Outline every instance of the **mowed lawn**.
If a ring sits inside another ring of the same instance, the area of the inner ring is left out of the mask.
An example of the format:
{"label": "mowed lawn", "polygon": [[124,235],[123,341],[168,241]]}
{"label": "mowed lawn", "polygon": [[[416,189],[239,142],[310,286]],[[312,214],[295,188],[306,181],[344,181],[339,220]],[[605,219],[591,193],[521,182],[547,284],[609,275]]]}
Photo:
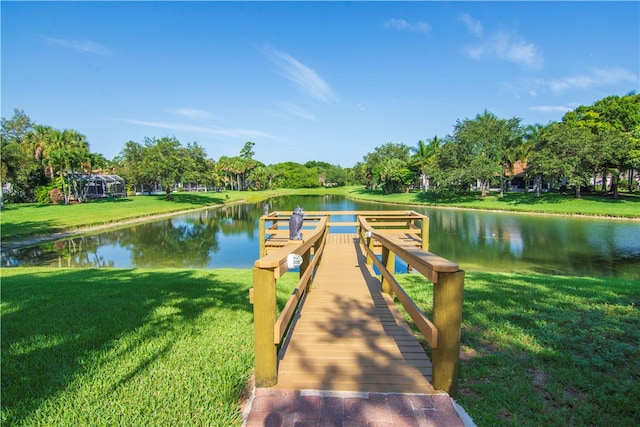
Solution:
{"label": "mowed lawn", "polygon": [[[252,270],[124,270],[15,268],[1,270],[2,426],[98,426],[102,425],[143,426],[240,426],[241,416],[239,401],[253,368],[253,309],[249,301]],[[297,278],[292,272],[279,280],[279,305],[284,305]]]}
{"label": "mowed lawn", "polygon": [[[0,424],[22,426],[45,425],[173,425],[240,426],[242,395],[253,368],[253,316],[248,294],[252,279],[252,270],[167,270],[4,268],[0,270],[2,371]],[[600,425],[635,426],[640,418],[640,374],[640,280],[596,279],[523,274],[466,273],[459,390],[457,399],[479,426]],[[102,200],[79,205],[9,205],[0,213],[3,243],[79,228],[230,203],[255,202],[292,191],[280,190],[272,192],[176,193],[170,202],[161,195]],[[631,194],[619,201],[601,197],[576,199],[551,193],[536,201],[533,195],[518,195],[435,199],[419,193],[385,196],[354,188],[335,190],[309,190],[299,194],[326,193],[386,202],[554,213],[630,217],[640,217],[640,197]],[[432,286],[424,283],[417,274],[400,278],[420,307],[429,312]],[[298,277],[290,272],[278,281],[278,304],[282,307]]]}
{"label": "mowed lawn", "polygon": [[[159,425],[232,426],[241,424],[241,397],[253,368],[253,316],[248,294],[252,279],[252,270],[168,270],[5,268],[1,270],[2,425],[117,425],[138,426]],[[635,426],[640,412],[640,395],[637,390],[640,368],[640,281],[561,277],[531,274],[466,273],[458,401],[479,426],[602,425]],[[416,274],[400,276],[400,281],[422,309],[430,313],[432,287]],[[297,279],[297,273],[288,273],[278,280],[278,305],[282,307]]]}

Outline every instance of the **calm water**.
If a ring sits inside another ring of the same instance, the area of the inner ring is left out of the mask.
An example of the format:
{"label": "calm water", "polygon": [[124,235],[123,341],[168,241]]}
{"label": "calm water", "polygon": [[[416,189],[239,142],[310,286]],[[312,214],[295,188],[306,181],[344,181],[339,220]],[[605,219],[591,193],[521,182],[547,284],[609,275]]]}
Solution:
{"label": "calm water", "polygon": [[[430,216],[430,248],[432,252],[456,262],[465,270],[538,272],[554,274],[628,278],[640,280],[640,224],[636,221],[572,218],[394,206],[357,202],[334,196],[290,196],[269,200],[270,210],[290,213],[298,204],[306,210],[414,210]],[[187,268],[250,268],[258,256],[258,218],[262,213],[264,203],[219,208],[80,237],[68,238],[3,254],[2,266],[30,265],[35,266],[142,268],[182,267]],[[355,232],[354,228],[345,228],[337,232]],[[335,220],[353,220],[346,216]]]}

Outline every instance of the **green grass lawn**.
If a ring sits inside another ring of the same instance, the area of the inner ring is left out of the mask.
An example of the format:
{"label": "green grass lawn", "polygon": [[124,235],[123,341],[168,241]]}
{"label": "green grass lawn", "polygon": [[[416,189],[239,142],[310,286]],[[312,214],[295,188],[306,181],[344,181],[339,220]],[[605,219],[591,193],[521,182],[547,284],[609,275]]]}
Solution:
{"label": "green grass lawn", "polygon": [[[226,426],[239,425],[241,418],[238,402],[253,367],[253,317],[247,294],[252,280],[251,270],[164,270],[5,268],[1,270],[2,425],[30,426],[35,425],[203,425]],[[640,368],[640,282],[615,279],[572,278],[529,274],[466,273],[459,392],[457,399],[479,426],[600,425],[632,426],[638,422],[640,395],[637,391]],[[421,307],[429,313],[432,287],[419,275],[403,275],[399,280]],[[290,272],[278,281],[279,303],[282,307],[298,277]]]}
{"label": "green grass lawn", "polygon": [[[1,269],[2,425],[240,425],[238,401],[253,367],[253,317],[247,294],[252,281],[251,270],[74,270],[35,268]],[[552,276],[468,273],[465,286],[459,401],[479,425],[634,425],[639,418],[640,394],[635,390],[639,380],[640,282],[611,279],[565,278]],[[73,205],[8,204],[0,214],[2,242],[145,217],[239,202],[255,203],[273,196],[292,194],[331,194],[388,203],[531,212],[640,218],[640,195],[625,195],[618,201],[605,196],[586,196],[581,199],[559,194],[509,194],[505,197],[468,195],[436,198],[418,193],[386,195],[354,187],[334,189],[282,190],[259,192],[175,193],[171,202],[158,195],[99,200]],[[417,275],[403,278],[409,293],[428,311],[431,285],[425,285]],[[290,273],[279,281],[279,303],[283,305],[295,281]]]}
{"label": "green grass lawn", "polygon": [[[640,395],[638,389],[640,371],[640,281],[553,276],[529,274],[466,273],[460,360],[458,401],[479,426],[636,426],[640,417]],[[420,275],[403,275],[399,281],[420,307],[430,316],[433,286]]]}
{"label": "green grass lawn", "polygon": [[505,193],[504,197],[500,197],[498,193],[491,192],[487,197],[480,197],[478,193],[473,193],[458,195],[437,195],[430,193],[415,192],[384,195],[379,192],[373,192],[360,188],[353,188],[346,193],[351,197],[357,199],[376,201],[384,201],[390,203],[424,205],[435,207],[453,207],[474,209],[497,210],[516,212],[570,215],[583,215],[628,218],[640,218],[640,193],[622,193],[617,200],[606,194],[597,194],[585,195],[580,198],[575,198],[573,194],[551,193],[542,193],[539,198],[533,193]]}
{"label": "green grass lawn", "polygon": [[[91,270],[16,268],[2,269],[1,338],[2,356],[1,385],[2,411],[1,424],[8,426],[80,425],[85,426],[115,425],[130,426],[221,426],[240,425],[241,415],[238,402],[253,368],[253,316],[248,294],[252,278],[252,270]],[[283,307],[297,278],[293,273],[280,278],[278,301]]]}

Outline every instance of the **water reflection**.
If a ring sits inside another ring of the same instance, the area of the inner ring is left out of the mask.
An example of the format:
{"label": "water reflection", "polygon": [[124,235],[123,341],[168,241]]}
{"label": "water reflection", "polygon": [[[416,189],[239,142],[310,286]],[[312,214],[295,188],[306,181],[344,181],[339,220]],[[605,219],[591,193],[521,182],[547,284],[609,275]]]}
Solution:
{"label": "water reflection", "polygon": [[[413,209],[430,216],[430,251],[458,263],[464,270],[505,271],[529,271],[555,274],[629,278],[640,280],[640,227],[637,221],[576,218],[407,207],[357,202],[334,196],[287,196],[267,201],[270,211],[290,212],[299,204],[307,211],[374,210],[399,210]],[[29,265],[71,267],[161,268],[170,267],[193,268],[250,268],[258,255],[258,218],[263,212],[264,203],[223,207],[85,236],[65,239],[3,254],[2,264],[6,266]],[[353,221],[353,216],[341,215],[335,221]],[[354,228],[342,227],[331,232],[355,232]]]}

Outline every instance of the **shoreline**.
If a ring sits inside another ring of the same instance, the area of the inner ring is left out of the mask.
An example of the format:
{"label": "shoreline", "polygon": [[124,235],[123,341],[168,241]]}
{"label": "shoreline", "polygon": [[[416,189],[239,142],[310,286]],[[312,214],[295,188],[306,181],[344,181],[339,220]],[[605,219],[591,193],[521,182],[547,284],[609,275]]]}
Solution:
{"label": "shoreline", "polygon": [[[8,250],[12,250],[32,246],[67,237],[78,235],[89,234],[108,229],[116,228],[170,217],[195,212],[202,210],[213,209],[225,206],[231,206],[233,203],[223,204],[213,205],[178,211],[167,213],[149,215],[125,220],[90,226],[44,235],[30,237],[20,240],[13,241],[8,243],[2,242],[0,246],[0,251],[3,253]],[[238,202],[243,203],[244,201]]]}
{"label": "shoreline", "polygon": [[[28,237],[24,239],[10,242],[0,242],[0,252],[4,253],[8,251],[36,245],[72,236],[95,233],[103,230],[121,227],[170,217],[195,212],[203,210],[212,209],[238,204],[247,203],[246,199],[240,199],[232,202],[206,206],[166,213],[148,215],[125,220],[84,227],[43,235]],[[343,196],[356,201],[381,203],[386,205],[409,206],[418,208],[474,211],[490,213],[535,215],[548,216],[570,217],[582,219],[590,219],[640,221],[640,217],[629,218],[617,216],[599,215],[571,214],[540,212],[531,212],[511,210],[491,209],[473,208],[450,206],[439,206],[426,204],[402,203],[374,200],[364,198],[354,197],[349,194]]]}

